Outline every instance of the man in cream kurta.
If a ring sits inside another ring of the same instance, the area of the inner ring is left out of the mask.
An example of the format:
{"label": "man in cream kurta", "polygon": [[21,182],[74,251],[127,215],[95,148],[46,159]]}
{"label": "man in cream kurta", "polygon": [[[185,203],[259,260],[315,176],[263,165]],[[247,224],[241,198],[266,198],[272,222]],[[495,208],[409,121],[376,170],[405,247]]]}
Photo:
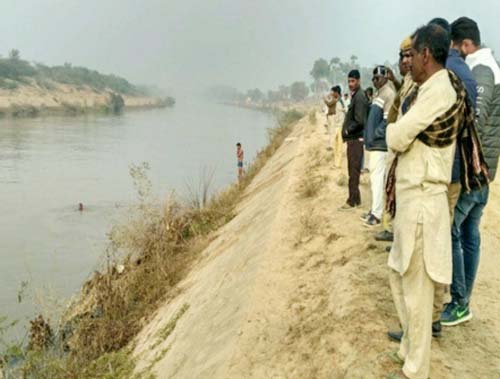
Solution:
{"label": "man in cream kurta", "polygon": [[390,280],[395,304],[404,332],[398,355],[404,361],[403,374],[397,377],[416,379],[427,379],[429,375],[433,300],[435,283],[450,284],[452,274],[450,223],[447,196],[447,189],[450,182],[455,143],[443,148],[431,148],[416,137],[454,105],[458,98],[444,67],[446,56],[442,57],[441,50],[446,52],[450,41],[434,26],[427,26],[417,30],[412,49],[412,77],[419,87],[417,96],[412,105],[396,122],[387,126],[387,145],[399,156],[396,171],[396,214],[394,220],[394,241],[388,263],[391,270]]}

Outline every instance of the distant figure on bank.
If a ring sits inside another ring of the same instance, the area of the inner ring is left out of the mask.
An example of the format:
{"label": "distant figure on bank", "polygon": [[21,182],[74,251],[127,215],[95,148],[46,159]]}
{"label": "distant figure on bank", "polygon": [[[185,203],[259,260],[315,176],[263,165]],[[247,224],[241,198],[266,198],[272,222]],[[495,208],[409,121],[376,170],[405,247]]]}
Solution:
{"label": "distant figure on bank", "polygon": [[363,133],[368,111],[368,102],[364,92],[360,85],[360,72],[356,69],[349,72],[348,77],[348,85],[351,92],[351,101],[344,122],[342,130],[342,136],[347,145],[348,172],[349,178],[349,196],[346,202],[339,210],[349,210],[358,207],[361,203],[361,197],[359,187],[359,182],[363,156]]}
{"label": "distant figure on bank", "polygon": [[79,203],[78,210],[81,212],[84,210],[83,203]]}
{"label": "distant figure on bank", "polygon": [[338,85],[331,88],[331,92],[325,96],[324,101],[328,108],[327,117],[328,130],[329,138],[327,150],[333,150],[334,156],[334,167],[340,168],[343,152],[342,127],[345,116],[345,109],[342,100],[341,89]]}
{"label": "distant figure on bank", "polygon": [[236,145],[237,149],[236,153],[237,157],[238,176],[238,180],[241,181],[242,178],[244,173],[243,167],[244,153],[241,143],[238,142]]}

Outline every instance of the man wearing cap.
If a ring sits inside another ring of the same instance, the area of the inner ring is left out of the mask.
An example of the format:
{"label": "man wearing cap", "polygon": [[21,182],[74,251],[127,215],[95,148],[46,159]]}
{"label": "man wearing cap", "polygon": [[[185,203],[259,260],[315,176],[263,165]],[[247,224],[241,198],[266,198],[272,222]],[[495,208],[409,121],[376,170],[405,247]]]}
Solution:
{"label": "man wearing cap", "polygon": [[[411,45],[412,41],[410,37],[406,37],[400,44],[399,61],[399,67],[400,73],[403,79],[400,83],[395,77],[393,72],[389,69],[388,72],[388,78],[393,84],[397,91],[395,98],[389,110],[386,124],[395,122],[401,114],[402,111],[401,106],[403,102],[415,85],[412,79],[410,70],[411,66]],[[383,231],[375,235],[375,239],[378,241],[382,241],[393,242],[393,236],[391,222],[391,217],[386,211],[383,216]],[[387,163],[386,170],[392,162],[394,155],[391,151],[388,151],[387,158]]]}
{"label": "man wearing cap", "polygon": [[370,109],[364,132],[364,141],[366,150],[370,152],[370,157],[369,166],[371,185],[372,203],[370,212],[363,220],[365,226],[372,227],[380,224],[382,218],[384,207],[383,200],[384,196],[387,147],[386,140],[386,125],[388,113],[394,100],[395,95],[395,91],[392,83],[388,81],[386,68],[383,66],[377,66],[373,71],[373,76],[372,81],[377,91],[375,96],[370,106]]}
{"label": "man wearing cap", "polygon": [[358,70],[354,69],[349,72],[348,77],[348,85],[351,92],[351,101],[343,124],[342,133],[342,137],[347,146],[348,173],[349,175],[349,196],[346,202],[340,209],[343,210],[349,210],[358,207],[361,203],[361,199],[359,187],[359,183],[361,168],[363,157],[363,133],[368,111],[368,101],[360,84],[360,74]]}
{"label": "man wearing cap", "polygon": [[389,123],[386,130],[388,148],[396,154],[388,173],[386,192],[387,198],[387,208],[393,216],[394,242],[389,256],[390,282],[394,301],[404,333],[399,350],[394,357],[403,363],[402,372],[391,374],[388,378],[428,379],[430,370],[431,330],[435,283],[451,283],[451,238],[449,230],[450,218],[448,209],[447,190],[451,177],[451,172],[458,131],[464,120],[465,92],[458,78],[444,69],[450,44],[449,36],[440,26],[428,25],[420,28],[414,33],[411,54],[411,74],[416,86],[401,104],[402,116],[394,123]]}

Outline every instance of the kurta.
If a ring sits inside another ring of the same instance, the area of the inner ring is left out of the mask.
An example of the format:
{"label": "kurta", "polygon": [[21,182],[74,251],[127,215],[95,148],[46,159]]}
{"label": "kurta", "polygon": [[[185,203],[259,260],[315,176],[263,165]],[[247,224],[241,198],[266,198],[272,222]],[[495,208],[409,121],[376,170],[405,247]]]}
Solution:
{"label": "kurta", "polygon": [[415,102],[408,112],[386,128],[388,148],[399,154],[396,176],[396,215],[394,221],[394,242],[388,261],[389,266],[402,275],[407,271],[415,248],[417,225],[422,223],[423,253],[426,272],[434,282],[451,284],[452,268],[450,222],[447,198],[447,189],[451,179],[451,173],[456,143],[444,148],[432,148],[419,141],[416,137],[456,102],[457,97],[449,79],[447,71],[443,69],[437,72],[421,85]]}

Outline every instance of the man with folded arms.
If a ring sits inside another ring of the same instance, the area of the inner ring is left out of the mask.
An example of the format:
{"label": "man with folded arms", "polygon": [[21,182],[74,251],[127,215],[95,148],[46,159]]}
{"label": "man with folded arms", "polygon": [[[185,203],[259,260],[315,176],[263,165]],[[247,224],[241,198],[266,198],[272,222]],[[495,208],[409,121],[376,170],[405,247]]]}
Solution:
{"label": "man with folded arms", "polygon": [[394,217],[394,243],[389,256],[390,280],[394,301],[403,331],[399,352],[392,356],[403,364],[402,371],[386,376],[392,378],[427,379],[429,375],[434,291],[436,283],[450,284],[452,273],[450,222],[447,195],[447,190],[450,180],[458,132],[465,120],[466,94],[462,84],[456,76],[444,69],[450,44],[449,36],[444,29],[436,25],[428,25],[420,28],[413,34],[411,56],[411,74],[416,86],[404,100],[401,108],[403,113],[396,122],[387,126],[387,145],[396,155],[389,170],[386,189],[388,210]]}

